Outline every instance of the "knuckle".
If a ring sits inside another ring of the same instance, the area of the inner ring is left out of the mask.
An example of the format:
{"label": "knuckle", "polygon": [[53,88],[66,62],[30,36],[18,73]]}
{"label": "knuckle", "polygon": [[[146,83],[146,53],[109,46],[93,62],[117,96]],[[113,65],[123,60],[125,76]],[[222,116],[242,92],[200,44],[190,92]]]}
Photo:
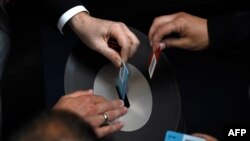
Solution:
{"label": "knuckle", "polygon": [[185,16],[187,14],[184,12],[178,12],[177,15],[180,16]]}
{"label": "knuckle", "polygon": [[153,22],[154,23],[158,22],[162,17],[163,16],[159,16],[155,18]]}
{"label": "knuckle", "polygon": [[116,22],[113,24],[114,28],[122,28],[122,27],[124,23],[120,22]]}
{"label": "knuckle", "polygon": [[126,24],[122,22],[118,22],[122,27],[126,27]]}
{"label": "knuckle", "polygon": [[186,16],[187,14],[183,12],[179,12],[177,17],[176,20],[182,22],[186,21]]}
{"label": "knuckle", "polygon": [[176,19],[177,23],[181,23],[186,21],[186,18],[184,16],[180,16]]}

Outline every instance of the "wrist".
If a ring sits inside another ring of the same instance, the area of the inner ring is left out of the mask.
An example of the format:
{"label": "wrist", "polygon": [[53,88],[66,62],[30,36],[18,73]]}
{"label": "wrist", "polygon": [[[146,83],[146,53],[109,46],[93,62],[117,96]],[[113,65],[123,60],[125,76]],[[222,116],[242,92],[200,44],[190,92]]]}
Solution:
{"label": "wrist", "polygon": [[204,47],[205,49],[209,47],[209,36],[208,32],[207,19],[204,19],[204,24],[205,22],[204,27],[204,29],[203,27],[205,35],[204,36]]}
{"label": "wrist", "polygon": [[72,29],[73,30],[74,30],[78,27],[83,25],[81,24],[85,24],[88,20],[90,16],[89,15],[87,12],[81,12],[77,14],[72,17],[69,21],[69,25]]}

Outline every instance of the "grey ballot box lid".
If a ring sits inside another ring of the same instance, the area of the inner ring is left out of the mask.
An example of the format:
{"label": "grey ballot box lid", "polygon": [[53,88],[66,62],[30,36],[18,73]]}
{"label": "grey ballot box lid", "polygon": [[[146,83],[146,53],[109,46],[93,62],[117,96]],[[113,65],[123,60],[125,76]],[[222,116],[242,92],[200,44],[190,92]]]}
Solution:
{"label": "grey ballot box lid", "polygon": [[[142,140],[147,141],[160,140],[164,140],[165,134],[167,130],[175,130],[178,128],[181,116],[181,101],[179,89],[176,81],[173,75],[166,55],[162,52],[160,56],[152,79],[149,78],[148,69],[148,65],[149,57],[151,53],[152,49],[150,45],[149,40],[146,35],[135,29],[130,27],[130,28],[135,34],[138,38],[140,42],[140,45],[137,50],[133,57],[128,60],[128,63],[132,65],[137,68],[144,77],[148,83],[150,87],[152,94],[152,109],[151,114],[148,120],[144,126],[136,130],[130,131],[120,131],[107,137],[103,140],[122,141],[137,141]],[[111,62],[103,56],[96,52],[90,49],[79,42],[79,44],[73,47],[72,51],[69,57],[66,65],[64,83],[65,93],[70,93],[77,90],[84,90],[89,89],[94,87],[95,79],[101,69],[105,66]],[[138,121],[131,121],[132,123],[136,123]],[[128,94],[128,99],[132,98]],[[129,103],[133,105],[133,102]],[[144,104],[147,105],[146,101]],[[107,81],[104,80],[106,84]],[[132,120],[134,118],[129,118]]]}

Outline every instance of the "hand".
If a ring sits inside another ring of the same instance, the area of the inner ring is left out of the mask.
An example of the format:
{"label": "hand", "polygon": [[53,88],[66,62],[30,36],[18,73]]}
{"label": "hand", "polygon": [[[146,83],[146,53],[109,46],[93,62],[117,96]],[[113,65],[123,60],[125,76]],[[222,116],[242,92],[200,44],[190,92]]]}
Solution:
{"label": "hand", "polygon": [[110,134],[119,130],[124,126],[121,122],[117,122],[105,126],[101,126],[104,122],[104,118],[103,114],[104,112],[108,116],[109,122],[113,121],[127,113],[127,109],[124,105],[123,101],[119,100],[115,100],[109,101],[105,99],[105,98],[101,96],[93,95],[93,90],[89,90],[85,91],[78,91],[68,95],[66,95],[60,98],[60,99],[54,107],[53,109],[63,110],[67,110],[77,114],[84,120],[88,122],[94,129],[98,137],[102,137],[106,135]]}
{"label": "hand", "polygon": [[[209,41],[208,37],[207,24],[207,20],[194,16],[190,15],[186,13],[181,12],[175,14],[163,16],[155,18],[155,19],[150,29],[149,34],[149,38],[154,51],[161,47],[162,50],[166,47],[176,47],[189,50],[202,50],[208,47]],[[178,34],[179,37],[171,37],[171,34]]]}
{"label": "hand", "polygon": [[[92,49],[100,53],[106,57],[114,63],[117,67],[121,66],[121,59],[122,59],[126,62],[130,56],[131,57],[134,54],[137,49],[139,45],[139,41],[135,35],[131,32],[125,24],[119,22],[115,22],[106,20],[99,19],[89,16],[86,12],[82,12],[72,17],[69,22],[72,29],[85,44]],[[113,49],[109,47],[108,42],[109,38],[114,38],[118,43],[121,48],[121,55]]]}
{"label": "hand", "polygon": [[203,138],[207,141],[219,141],[217,139],[209,135],[201,133],[194,133],[193,136],[197,136],[198,137]]}

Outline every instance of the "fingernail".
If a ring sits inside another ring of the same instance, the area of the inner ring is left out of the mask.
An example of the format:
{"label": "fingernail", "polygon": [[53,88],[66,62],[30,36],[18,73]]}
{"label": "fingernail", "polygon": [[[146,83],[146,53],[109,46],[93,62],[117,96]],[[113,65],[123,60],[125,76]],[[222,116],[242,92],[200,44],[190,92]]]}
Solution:
{"label": "fingernail", "polygon": [[166,47],[165,43],[163,43],[161,42],[159,46],[161,50],[165,48]]}
{"label": "fingernail", "polygon": [[124,105],[124,101],[122,100],[120,100],[120,107],[123,107]]}

